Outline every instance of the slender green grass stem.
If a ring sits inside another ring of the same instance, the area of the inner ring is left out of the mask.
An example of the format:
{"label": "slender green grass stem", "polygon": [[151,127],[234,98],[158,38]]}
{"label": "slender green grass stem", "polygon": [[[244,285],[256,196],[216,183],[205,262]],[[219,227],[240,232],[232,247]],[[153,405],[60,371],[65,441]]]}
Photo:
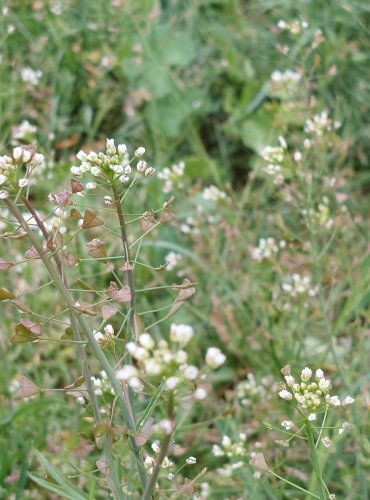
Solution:
{"label": "slender green grass stem", "polygon": [[312,465],[313,465],[314,471],[318,485],[319,492],[319,496],[320,500],[326,500],[327,496],[324,482],[322,476],[319,460],[314,438],[313,431],[311,424],[307,421],[305,425],[306,434],[307,436],[307,440],[310,452],[310,457]]}
{"label": "slender green grass stem", "polygon": [[[151,500],[153,491],[160,471],[161,465],[167,453],[172,437],[172,432],[171,434],[166,435],[161,444],[160,450],[151,476],[150,476],[143,494],[141,500]],[[174,402],[173,393],[169,392],[168,410],[167,415],[169,420],[173,421],[174,411]]]}
{"label": "slender green grass stem", "polygon": [[[119,220],[121,237],[125,262],[130,268],[131,264],[131,260],[130,249],[128,244],[126,227],[123,210],[120,197],[116,186],[113,183],[112,187],[112,191],[116,209],[117,215]],[[136,304],[136,298],[135,287],[134,274],[132,269],[128,269],[127,272],[128,283],[130,288],[131,294],[130,306],[131,310],[130,315],[130,325],[132,330],[132,334],[135,335],[135,326]]]}
{"label": "slender green grass stem", "polygon": [[310,497],[319,499],[320,500],[320,497],[315,494],[312,493],[296,484],[288,480],[269,469],[268,472],[272,475],[276,477],[287,484],[305,493],[310,496]]}

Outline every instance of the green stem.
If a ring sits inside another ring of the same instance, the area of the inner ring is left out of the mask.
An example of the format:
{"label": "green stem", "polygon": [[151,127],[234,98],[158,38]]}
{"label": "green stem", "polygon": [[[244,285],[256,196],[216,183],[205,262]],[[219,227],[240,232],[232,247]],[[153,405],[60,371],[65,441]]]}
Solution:
{"label": "green stem", "polygon": [[[131,266],[131,262],[130,249],[128,244],[126,227],[123,210],[119,194],[116,186],[112,183],[112,191],[120,226],[121,238],[125,260],[128,265]],[[136,336],[135,327],[136,303],[135,285],[134,278],[134,274],[132,269],[127,270],[128,283],[130,288],[131,294],[130,306],[131,310],[130,317],[130,324],[133,335]]]}
{"label": "green stem", "polygon": [[[150,500],[152,497],[152,493],[155,487],[158,476],[160,471],[161,465],[166,455],[171,441],[172,433],[166,435],[162,442],[160,450],[151,476],[148,481],[141,500]],[[173,421],[174,413],[174,399],[173,394],[171,391],[169,394],[168,409],[168,419]]]}
{"label": "green stem", "polygon": [[273,470],[268,469],[268,472],[282,481],[299,490],[305,493],[314,498],[316,498],[320,500],[320,497],[315,494],[312,493],[296,484],[291,482],[288,480],[272,471]]}
{"label": "green stem", "polygon": [[318,455],[316,448],[313,434],[313,430],[311,424],[307,421],[305,424],[305,428],[306,432],[308,445],[310,450],[310,454],[311,462],[313,465],[315,474],[319,487],[319,496],[320,500],[326,500],[327,496],[325,487],[319,462]]}

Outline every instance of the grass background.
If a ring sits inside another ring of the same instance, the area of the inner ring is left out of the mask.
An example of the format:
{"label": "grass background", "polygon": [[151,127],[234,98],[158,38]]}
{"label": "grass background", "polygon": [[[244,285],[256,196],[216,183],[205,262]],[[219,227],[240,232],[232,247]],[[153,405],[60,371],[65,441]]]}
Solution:
{"label": "grass background", "polygon": [[[250,452],[255,442],[262,442],[263,449],[280,474],[306,485],[311,471],[305,454],[297,447],[288,450],[278,447],[263,425],[265,420],[279,422],[286,408],[276,397],[256,398],[248,408],[242,408],[235,397],[235,387],[251,370],[259,384],[267,375],[278,381],[280,368],[288,363],[300,370],[303,366],[324,367],[335,379],[339,389],[360,397],[349,417],[354,426],[351,437],[337,442],[324,459],[326,476],[339,498],[367,498],[366,470],[369,465],[369,443],[366,436],[368,365],[369,272],[368,201],[369,175],[369,8],[365,2],[291,1],[157,1],[127,2],[113,1],[43,2],[14,1],[0,3],[10,11],[1,17],[0,144],[4,155],[11,148],[12,128],[26,118],[38,127],[37,142],[53,166],[51,180],[36,187],[33,201],[41,210],[48,193],[68,186],[69,169],[79,148],[98,150],[109,136],[132,147],[146,146],[149,162],[159,169],[181,160],[186,162],[184,185],[176,194],[177,229],[192,216],[200,232],[191,237],[166,226],[143,246],[144,260],[158,266],[170,250],[182,253],[186,276],[199,283],[196,295],[176,317],[176,322],[190,322],[197,333],[193,356],[196,361],[209,345],[219,345],[228,356],[228,363],[213,376],[214,394],[200,414],[190,414],[180,438],[198,459],[198,469],[207,466],[214,489],[210,498],[245,498],[293,498],[297,494],[278,481],[253,480],[253,471],[247,467],[232,477],[220,479],[214,471],[224,463],[210,454],[211,445],[224,433],[234,436],[245,428],[250,429]],[[42,386],[55,387],[72,380],[76,369],[73,349],[50,344],[10,346],[7,339],[20,313],[4,305],[1,327],[0,481],[2,498],[28,498],[31,486],[26,472],[34,470],[33,449],[54,451],[66,465],[80,445],[78,436],[89,432],[73,403],[66,406],[62,397],[48,395],[16,405],[9,395],[9,383],[20,372]],[[278,189],[259,176],[259,153],[264,145],[275,144],[280,134],[294,147],[302,147],[304,120],[325,108],[342,124],[337,142],[321,145],[306,162],[316,178],[311,193],[294,178],[298,198],[290,200],[284,188]],[[322,285],[322,295],[308,307],[300,300],[287,312],[273,301],[283,276],[294,272],[308,273]],[[257,264],[250,258],[249,249],[265,236],[288,240],[290,246],[282,261]],[[315,206],[328,195],[337,226],[312,232],[302,222],[301,209]],[[269,86],[271,72],[290,68],[301,71],[305,80],[297,94],[273,95]],[[153,181],[149,189],[140,193],[129,208],[136,212],[163,204],[160,181]],[[56,292],[46,287],[28,302],[29,307],[40,314],[54,314],[59,309],[52,303]],[[340,219],[340,206],[325,179],[332,177],[345,178],[348,216]],[[82,278],[104,287],[108,279],[102,263],[78,268]],[[45,278],[36,267],[26,266],[17,285],[27,290],[45,283]],[[275,28],[279,19],[291,20],[306,19],[310,26],[296,37]],[[220,204],[203,201],[200,188],[213,183],[227,192],[228,199]],[[168,303],[170,292],[140,295],[141,306],[151,311]],[[140,269],[137,280],[144,285],[159,286],[166,279],[176,280],[175,272],[165,276]],[[19,76],[24,66],[43,71],[38,86],[27,85]],[[24,251],[23,243],[1,241],[1,257]],[[322,31],[324,40],[316,50],[308,49],[317,29]],[[19,275],[1,273],[5,285],[13,286]],[[313,249],[303,245],[314,237],[322,257],[318,260]],[[21,478],[13,484],[5,479],[16,469]],[[275,49],[277,44],[289,44],[288,56]],[[158,319],[155,313],[148,316],[148,323]],[[155,334],[167,329],[161,325]]]}

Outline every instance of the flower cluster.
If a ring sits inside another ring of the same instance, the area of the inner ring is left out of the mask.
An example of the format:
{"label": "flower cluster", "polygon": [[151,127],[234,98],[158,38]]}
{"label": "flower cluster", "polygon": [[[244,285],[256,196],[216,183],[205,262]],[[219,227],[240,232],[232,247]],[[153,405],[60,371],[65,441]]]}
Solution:
{"label": "flower cluster", "polygon": [[[188,355],[184,348],[193,336],[193,330],[190,325],[178,324],[172,324],[170,331],[170,343],[162,339],[157,344],[148,333],[142,333],[139,337],[137,342],[131,341],[126,346],[128,353],[134,358],[137,366],[125,365],[116,372],[116,377],[120,380],[124,381],[134,390],[138,392],[142,391],[144,384],[143,379],[150,377],[156,377],[163,381],[168,391],[173,391],[182,383],[188,381],[193,382],[198,378],[199,370],[196,366],[187,364]],[[226,358],[219,349],[210,347],[206,354],[206,364],[211,368],[215,369],[222,365]],[[202,387],[198,387],[192,396],[196,399],[202,399],[206,396]]]}
{"label": "flower cluster", "polygon": [[115,342],[115,334],[113,326],[109,324],[104,327],[104,333],[103,333],[99,331],[93,331],[93,334],[95,339],[102,347],[102,348],[107,350],[112,351],[114,350]]}
{"label": "flower cluster", "polygon": [[[45,164],[43,155],[36,152],[33,146],[18,146],[13,149],[12,157],[6,156],[0,156],[0,186],[2,186],[16,190],[28,186],[29,182],[29,177],[35,168],[43,168]],[[24,172],[23,166],[26,167]]]}
{"label": "flower cluster", "polygon": [[270,376],[263,377],[260,382],[257,382],[253,373],[247,373],[247,378],[239,383],[236,387],[236,395],[242,406],[246,407],[250,405],[252,400],[259,399],[267,401],[271,398],[271,390],[274,386],[274,383]]}
{"label": "flower cluster", "polygon": [[299,72],[288,69],[284,71],[275,70],[271,75],[269,88],[271,95],[284,98],[289,97],[291,98],[294,93],[298,90],[299,86],[302,76]]}
{"label": "flower cluster", "polygon": [[[311,381],[313,373],[310,368],[306,367],[302,371],[300,377],[300,381],[296,381],[288,368],[282,370],[286,383],[282,385],[279,392],[279,396],[287,401],[294,400],[298,403],[300,408],[307,416],[308,420],[312,421],[316,420],[316,411],[324,407],[328,407],[345,406],[353,403],[354,399],[348,396],[341,401],[337,395],[331,395],[330,392],[332,388],[331,381],[324,376],[323,370],[317,369],[315,373],[315,379]],[[290,422],[284,422],[284,428],[290,427]]]}
{"label": "flower cluster", "polygon": [[302,214],[308,221],[310,223],[329,229],[333,226],[334,222],[333,218],[331,217],[330,208],[330,202],[328,196],[323,196],[321,203],[318,204],[317,209],[302,210]]}
{"label": "flower cluster", "polygon": [[278,250],[286,247],[286,243],[283,239],[278,243],[273,237],[269,237],[265,238],[260,238],[259,242],[257,247],[253,248],[251,252],[251,257],[258,262],[260,262],[265,259],[270,259],[280,251]]}
{"label": "flower cluster", "polygon": [[317,287],[312,287],[311,280],[309,276],[303,276],[297,273],[294,273],[289,280],[283,283],[282,286],[283,291],[287,293],[292,297],[296,297],[299,295],[307,294],[311,297],[315,297],[318,291]]}
{"label": "flower cluster", "polygon": [[284,180],[282,173],[282,166],[285,156],[285,152],[287,148],[287,144],[284,138],[281,135],[279,138],[279,146],[266,146],[260,153],[261,157],[268,163],[263,169],[264,172],[272,177],[275,184],[282,184]]}
{"label": "flower cluster", "polygon": [[226,198],[226,196],[225,192],[221,191],[217,186],[213,185],[210,186],[205,188],[203,191],[202,195],[203,199],[213,201],[218,201]]}
{"label": "flower cluster", "polygon": [[182,259],[182,255],[171,251],[166,255],[165,260],[167,265],[166,266],[166,270],[168,271],[172,271],[178,264]]}
{"label": "flower cluster", "polygon": [[277,24],[278,28],[283,31],[287,31],[294,35],[296,35],[300,34],[302,30],[307,29],[309,25],[307,21],[303,20],[302,21],[297,19],[292,21],[279,20]]}
{"label": "flower cluster", "polygon": [[178,179],[184,176],[185,164],[182,160],[181,162],[172,165],[170,168],[166,167],[162,171],[158,173],[158,178],[165,181],[162,190],[165,193],[170,193],[173,189],[175,183],[179,187]]}
{"label": "flower cluster", "polygon": [[[77,155],[78,160],[81,162],[79,166],[72,166],[70,170],[73,175],[80,176],[87,174],[92,176],[93,180],[104,179],[111,183],[115,181],[122,184],[128,184],[130,180],[130,175],[132,171],[131,163],[135,160],[138,160],[136,166],[136,171],[145,175],[143,176],[151,176],[155,171],[153,167],[149,167],[145,161],[141,159],[145,153],[145,148],[141,147],[136,149],[132,158],[130,160],[126,144],[119,144],[117,148],[113,139],[107,139],[106,146],[106,152],[96,153],[92,151],[88,154],[81,150]],[[94,189],[97,185],[93,181],[88,188]]]}
{"label": "flower cluster", "polygon": [[240,433],[238,442],[233,443],[230,437],[224,434],[221,441],[221,446],[214,444],[212,448],[212,454],[216,457],[221,457],[225,456],[230,458],[235,457],[245,456],[247,452],[246,453],[245,443],[247,439],[246,433]]}
{"label": "flower cluster", "polygon": [[95,395],[100,396],[106,393],[113,395],[114,395],[114,391],[110,383],[106,373],[105,371],[101,371],[100,373],[100,377],[91,376],[91,380],[93,383]]}
{"label": "flower cluster", "polygon": [[309,134],[313,138],[319,138],[325,135],[325,133],[334,131],[341,127],[341,122],[337,121],[333,121],[329,116],[327,111],[323,110],[320,114],[314,116],[306,121],[304,131]]}
{"label": "flower cluster", "polygon": [[21,78],[23,82],[28,83],[34,86],[38,85],[39,82],[43,75],[43,73],[40,69],[35,70],[29,67],[23,67],[21,71]]}
{"label": "flower cluster", "polygon": [[33,125],[27,120],[23,120],[20,124],[20,125],[12,127],[12,137],[13,141],[11,141],[15,144],[18,144],[18,141],[31,142],[37,132],[37,127]]}

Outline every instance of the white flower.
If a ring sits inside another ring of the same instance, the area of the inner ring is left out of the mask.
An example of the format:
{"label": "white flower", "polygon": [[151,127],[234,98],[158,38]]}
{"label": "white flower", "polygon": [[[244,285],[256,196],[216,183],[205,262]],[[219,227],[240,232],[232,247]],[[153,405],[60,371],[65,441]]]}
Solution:
{"label": "white flower", "polygon": [[207,351],[205,359],[206,363],[210,368],[215,369],[216,369],[222,365],[226,360],[226,356],[222,353],[220,349],[215,347],[209,347]]}
{"label": "white flower", "polygon": [[193,330],[191,326],[190,325],[182,324],[172,324],[170,330],[170,337],[173,342],[177,342],[182,345],[186,345],[189,342],[193,335]]}
{"label": "white flower", "polygon": [[139,160],[137,164],[137,168],[138,172],[144,172],[146,170],[147,166],[147,165],[146,161],[142,160]]}
{"label": "white flower", "polygon": [[302,153],[298,150],[294,152],[293,157],[293,158],[295,162],[300,162],[302,159]]}
{"label": "white flower", "polygon": [[21,78],[25,83],[29,83],[33,85],[38,85],[39,81],[43,74],[41,70],[33,70],[32,68],[26,67],[21,69]]}
{"label": "white flower", "polygon": [[22,157],[23,153],[23,149],[22,148],[18,146],[13,149],[13,156],[14,160],[19,161]]}
{"label": "white flower", "polygon": [[72,166],[70,169],[70,172],[74,175],[80,175],[81,173],[81,172],[80,168],[76,166]]}
{"label": "white flower", "polygon": [[345,406],[352,404],[355,400],[350,396],[346,396],[342,401],[342,405]]}
{"label": "white flower", "polygon": [[175,360],[179,365],[186,363],[188,356],[186,352],[187,351],[182,350],[178,350],[175,355]]}
{"label": "white flower", "polygon": [[152,443],[151,447],[154,452],[158,454],[160,452],[160,448],[159,441],[156,441]]}
{"label": "white flower", "polygon": [[139,342],[141,345],[143,347],[148,350],[152,350],[155,344],[154,341],[151,336],[147,333],[142,333],[139,337]]}
{"label": "white flower", "polygon": [[101,172],[100,168],[95,166],[93,166],[90,171],[93,176],[99,176]]}
{"label": "white flower", "polygon": [[287,430],[289,430],[294,427],[294,423],[292,421],[284,420],[285,421],[281,422],[281,426],[282,426]]}
{"label": "white flower", "polygon": [[287,375],[284,377],[288,385],[291,386],[293,385],[295,381],[293,376],[289,375]]}
{"label": "white flower", "polygon": [[308,420],[311,421],[315,421],[317,418],[316,414],[314,413],[312,413],[308,415]]}
{"label": "white flower", "polygon": [[284,389],[282,390],[278,393],[281,398],[288,400],[292,400],[292,394],[288,391]]}
{"label": "white flower", "polygon": [[106,335],[113,336],[114,334],[114,329],[112,325],[110,324],[109,324],[105,326],[104,329]]}
{"label": "white flower", "polygon": [[162,431],[167,435],[169,435],[172,433],[174,426],[173,421],[172,421],[168,419],[162,419],[158,424],[158,428]]}
{"label": "white flower", "polygon": [[117,148],[118,152],[118,154],[123,155],[127,152],[127,146],[124,144],[119,144]]}
{"label": "white flower", "polygon": [[351,424],[347,422],[343,422],[341,426],[338,431],[339,434],[342,434],[345,430],[346,429],[351,429],[352,427],[352,425]]}
{"label": "white flower", "polygon": [[319,380],[319,389],[325,391],[329,390],[330,388],[330,381],[329,379],[321,378]]}
{"label": "white flower", "polygon": [[195,457],[191,456],[186,459],[186,463],[190,465],[193,464],[195,464],[197,460],[196,459]]}
{"label": "white flower", "polygon": [[324,377],[324,373],[321,369],[317,369],[315,375],[316,373],[316,378],[319,379],[323,378]]}
{"label": "white flower", "polygon": [[102,340],[104,340],[104,336],[101,332],[93,331],[93,333],[94,337],[97,342],[101,343]]}
{"label": "white flower", "polygon": [[96,188],[96,183],[92,182],[87,182],[85,187],[87,188],[85,189],[91,190]]}
{"label": "white flower", "polygon": [[113,165],[112,170],[113,168],[113,170],[116,174],[120,174],[122,173],[124,169],[122,165],[118,164],[117,165]]}
{"label": "white flower", "polygon": [[207,396],[207,392],[203,387],[199,387],[194,391],[193,396],[195,400],[200,401],[204,400]]}
{"label": "white flower", "polygon": [[181,380],[177,377],[173,377],[175,376],[168,378],[165,383],[167,388],[168,389],[172,391],[173,390],[174,390],[180,381]]}
{"label": "white flower", "polygon": [[32,155],[30,151],[24,149],[23,151],[22,158],[23,162],[28,162],[31,158]]}
{"label": "white flower", "polygon": [[137,376],[138,372],[136,368],[134,366],[130,365],[124,365],[122,368],[116,371],[116,377],[118,380],[122,380],[127,381],[131,378]]}
{"label": "white flower", "polygon": [[330,403],[333,406],[340,406],[340,401],[338,397],[338,396],[335,395],[328,398],[329,405]]}
{"label": "white flower", "polygon": [[1,185],[7,182],[7,177],[5,175],[1,174],[0,175],[0,185]]}
{"label": "white flower", "polygon": [[135,157],[142,157],[145,153],[145,149],[144,147],[141,147],[137,148],[134,154]]}
{"label": "white flower", "polygon": [[153,167],[148,167],[147,169],[146,167],[144,174],[146,177],[150,176],[154,174],[155,170]]}
{"label": "white flower", "polygon": [[213,445],[212,448],[212,453],[215,457],[219,457],[224,456],[225,453],[224,452],[218,445]]}
{"label": "white flower", "polygon": [[137,377],[131,377],[128,381],[128,385],[136,392],[141,392],[143,389],[144,385],[141,380]]}
{"label": "white flower", "polygon": [[229,436],[225,435],[223,435],[221,443],[224,448],[230,448],[232,444],[232,442]]}
{"label": "white flower", "polygon": [[76,157],[81,161],[87,161],[88,158],[86,153],[82,150],[81,150],[77,153]]}
{"label": "white flower", "polygon": [[116,148],[115,146],[114,139],[107,139],[106,142],[106,147],[108,154],[113,155],[116,153]]}
{"label": "white flower", "polygon": [[202,195],[205,200],[208,200],[217,201],[226,197],[226,194],[218,189],[217,186],[211,185],[203,190],[203,194]]}
{"label": "white flower", "polygon": [[147,359],[144,364],[146,373],[149,375],[155,376],[161,374],[163,367],[159,362],[153,359]]}
{"label": "white flower", "polygon": [[321,439],[322,442],[325,447],[328,448],[331,444],[331,442],[329,438],[327,437],[325,437]]}
{"label": "white flower", "polygon": [[184,377],[189,380],[193,380],[197,378],[199,372],[198,368],[192,365],[188,366],[187,366],[184,371]]}
{"label": "white flower", "polygon": [[29,183],[29,182],[27,178],[21,178],[20,180],[19,178],[18,184],[20,188],[22,188],[26,187]]}
{"label": "white flower", "polygon": [[129,177],[127,175],[123,175],[119,177],[119,181],[124,184],[127,184],[129,181]]}

